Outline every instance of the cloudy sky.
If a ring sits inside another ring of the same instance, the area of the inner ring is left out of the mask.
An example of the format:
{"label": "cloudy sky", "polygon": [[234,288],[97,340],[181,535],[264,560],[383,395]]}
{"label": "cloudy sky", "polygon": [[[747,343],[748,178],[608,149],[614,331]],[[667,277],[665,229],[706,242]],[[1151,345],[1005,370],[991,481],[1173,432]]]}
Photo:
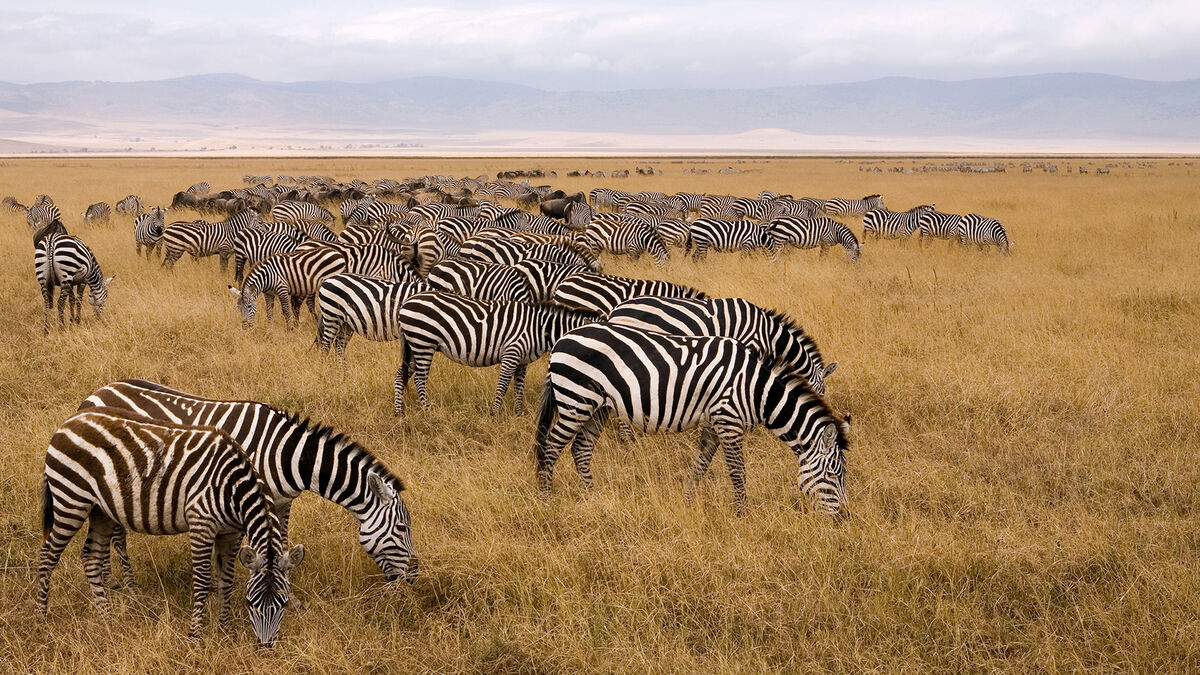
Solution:
{"label": "cloudy sky", "polygon": [[206,73],[237,73],[261,79],[287,81],[334,79],[363,82],[422,75],[435,75],[507,81],[560,90],[692,86],[750,87],[855,81],[894,75],[952,79],[1068,71],[1098,72],[1155,80],[1200,78],[1200,7],[1196,0],[1140,1],[1010,0],[1000,3],[952,2],[947,0],[794,2],[622,1],[573,2],[465,1],[446,4],[372,1],[326,2],[321,9],[297,8],[301,3],[264,0],[190,3],[132,0],[51,0],[45,10],[26,2],[21,9],[0,8],[0,80],[21,83],[72,80],[146,80]]}

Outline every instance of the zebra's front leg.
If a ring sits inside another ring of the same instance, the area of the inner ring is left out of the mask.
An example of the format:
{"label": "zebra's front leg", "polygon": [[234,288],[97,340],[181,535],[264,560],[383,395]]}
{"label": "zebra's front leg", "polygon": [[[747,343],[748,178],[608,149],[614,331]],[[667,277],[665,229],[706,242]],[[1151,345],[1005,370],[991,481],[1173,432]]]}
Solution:
{"label": "zebra's front leg", "polygon": [[694,493],[709,467],[719,444],[715,431],[710,427],[705,427],[701,429],[699,440],[699,453],[693,465],[692,480],[685,498],[689,501],[694,497]]}
{"label": "zebra's front leg", "polygon": [[407,383],[411,375],[410,353],[411,351],[407,343],[402,338],[401,358],[401,362],[397,370],[394,381],[393,416],[399,416],[404,414],[404,397]]}
{"label": "zebra's front leg", "polygon": [[432,407],[428,397],[427,386],[434,352],[432,348],[418,352],[414,349],[411,353],[411,368],[413,372],[413,378],[419,401],[427,411]]}
{"label": "zebra's front leg", "polygon": [[220,626],[224,629],[228,630],[231,618],[231,605],[232,587],[235,571],[235,564],[242,537],[241,532],[232,532],[218,536],[214,545],[215,555],[216,579],[215,589],[218,605],[218,618]]}
{"label": "zebra's front leg", "polygon": [[714,430],[720,441],[732,485],[735,503],[739,514],[743,513],[746,499],[744,459],[742,449],[745,433],[745,429],[737,423],[731,422],[717,422],[714,426]]}
{"label": "zebra's front leg", "polygon": [[498,414],[502,405],[502,402],[517,369],[521,367],[519,364],[519,353],[515,350],[509,350],[502,356],[500,372],[496,393],[489,413],[493,416]]}
{"label": "zebra's front leg", "polygon": [[205,604],[212,589],[211,577],[213,553],[215,538],[212,525],[195,524],[189,534],[189,540],[193,563],[192,582],[193,589],[191,621],[189,631],[189,638],[200,639]]}
{"label": "zebra's front leg", "polygon": [[81,550],[81,557],[85,575],[91,588],[93,601],[99,613],[106,614],[111,613],[111,606],[106,591],[106,565],[104,560],[109,554],[109,546],[114,523],[108,516],[98,509],[93,509],[90,517],[89,530],[84,545]]}
{"label": "zebra's front leg", "polygon": [[295,317],[294,310],[298,310],[298,304],[292,297],[288,289],[282,289],[277,292],[277,296],[282,314],[285,322],[285,326],[289,329],[293,328]]}
{"label": "zebra's front leg", "polygon": [[529,364],[522,364],[518,366],[514,375],[513,388],[515,400],[514,407],[515,414],[519,416],[524,414],[524,396],[527,366]]}

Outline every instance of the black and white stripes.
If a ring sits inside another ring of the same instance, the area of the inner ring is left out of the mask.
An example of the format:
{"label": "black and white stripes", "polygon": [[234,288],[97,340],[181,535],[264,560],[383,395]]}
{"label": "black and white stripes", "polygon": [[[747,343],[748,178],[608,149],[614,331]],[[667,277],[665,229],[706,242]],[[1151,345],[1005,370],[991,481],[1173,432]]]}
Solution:
{"label": "black and white stripes", "polygon": [[35,273],[44,301],[44,329],[48,334],[55,287],[59,288],[58,312],[60,326],[64,321],[64,305],[69,303],[71,307],[71,318],[74,323],[80,323],[82,301],[86,285],[89,301],[98,318],[107,298],[107,291],[113,277],[104,278],[101,269],[92,252],[82,240],[65,234],[51,233],[36,242],[34,258]]}

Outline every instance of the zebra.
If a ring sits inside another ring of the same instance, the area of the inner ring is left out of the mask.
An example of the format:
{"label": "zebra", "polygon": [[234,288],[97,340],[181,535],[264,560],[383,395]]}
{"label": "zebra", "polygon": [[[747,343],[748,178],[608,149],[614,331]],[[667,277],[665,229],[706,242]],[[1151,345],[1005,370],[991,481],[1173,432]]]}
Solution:
{"label": "zebra", "polygon": [[737,216],[733,209],[733,205],[735,197],[728,195],[705,195],[701,197],[698,213],[699,217],[722,218],[732,218]]}
{"label": "zebra", "polygon": [[398,313],[401,303],[413,294],[430,290],[426,283],[419,281],[393,282],[359,274],[339,273],[322,280],[318,290],[317,344],[325,354],[334,347],[339,358],[343,358],[346,345],[355,332],[373,341],[392,341],[401,337]]}
{"label": "zebra", "polygon": [[631,299],[620,304],[609,313],[607,322],[669,334],[732,338],[748,346],[762,356],[803,375],[815,392],[825,396],[825,380],[837,367],[836,361],[826,365],[814,340],[795,322],[782,314],[762,308],[742,298],[724,298],[704,300],[647,296]]}
{"label": "zebra", "polygon": [[81,322],[81,310],[85,284],[89,291],[88,299],[97,318],[101,315],[113,277],[104,278],[102,271],[92,252],[83,241],[73,236],[52,232],[39,240],[35,245],[34,260],[35,273],[44,299],[44,332],[48,333],[55,286],[60,288],[58,303],[59,325],[64,325],[64,305],[70,302],[72,323]]}
{"label": "zebra", "polygon": [[160,247],[160,243],[165,231],[165,217],[166,209],[159,207],[153,207],[150,212],[138,214],[134,223],[134,235],[136,251],[140,257],[145,246],[147,258]]}
{"label": "zebra", "polygon": [[60,220],[54,220],[34,233],[33,240],[35,248],[40,241],[47,236],[55,233],[64,235],[69,234]]}
{"label": "zebra", "polygon": [[[83,565],[96,607],[104,615],[112,610],[106,591],[110,545],[116,526],[155,535],[188,533],[192,559],[192,607],[189,637],[199,639],[206,600],[212,589],[216,591],[221,626],[228,627],[235,558],[250,570],[247,598],[252,626],[260,647],[276,642],[283,611],[289,600],[288,572],[302,561],[305,549],[299,545],[284,553],[279,521],[269,507],[264,483],[237,442],[227,434],[216,429],[151,420],[120,409],[99,407],[75,415],[63,423],[51,438],[45,458],[42,486],[43,542],[39,553],[37,607],[43,615],[47,614],[51,575],[70,540],[88,521],[88,532],[82,549]],[[250,544],[235,553],[244,532]],[[217,576],[213,584],[213,553]]]}
{"label": "zebra", "polygon": [[[142,380],[120,380],[97,390],[81,404],[80,411],[94,405],[121,408],[152,419],[217,428],[227,433],[242,446],[266,486],[266,494],[280,522],[282,537],[286,543],[291,501],[307,490],[344,507],[359,522],[357,538],[364,551],[375,561],[388,581],[413,581],[419,569],[411,538],[411,519],[401,494],[405,488],[403,482],[367,449],[331,428],[257,401],[235,401],[206,399]],[[128,565],[123,536],[113,542],[124,565]]]}
{"label": "zebra", "polygon": [[563,333],[599,319],[594,313],[546,305],[481,300],[451,293],[433,291],[414,295],[403,302],[399,312],[399,322],[403,335],[403,356],[395,381],[393,415],[404,413],[404,394],[409,376],[413,377],[420,402],[426,409],[430,408],[426,385],[433,356],[438,351],[457,363],[479,367],[501,365],[496,393],[489,412],[497,415],[511,382],[515,399],[515,414],[523,414],[523,396],[526,367],[551,348]]}
{"label": "zebra", "polygon": [[851,230],[841,223],[825,217],[809,218],[790,216],[785,216],[775,219],[766,224],[766,229],[775,242],[775,253],[776,257],[788,244],[803,248],[820,247],[820,255],[825,256],[830,246],[841,245],[845,248],[850,261],[858,262],[861,254],[861,244]]}
{"label": "zebra", "polygon": [[963,215],[940,212],[932,209],[920,213],[919,220],[920,243],[925,244],[934,238],[955,241],[961,241],[961,227]]}
{"label": "zebra", "polygon": [[682,431],[701,426],[700,450],[692,471],[693,487],[704,476],[719,443],[722,448],[739,511],[745,502],[743,440],[751,426],[764,425],[792,449],[799,461],[798,487],[827,515],[845,515],[845,460],[848,426],[798,374],[761,357],[734,339],[711,337],[675,336],[610,323],[582,327],[562,337],[552,349],[538,414],[534,445],[539,489],[550,491],[553,467],[563,447],[574,438],[571,452],[585,487],[592,486],[591,457],[597,435],[611,414],[647,432]]}
{"label": "zebra", "polygon": [[433,290],[455,293],[485,300],[534,302],[533,293],[522,272],[510,266],[459,258],[444,261],[432,268],[427,280]]}
{"label": "zebra", "polygon": [[730,208],[738,220],[752,220],[761,222],[770,220],[783,214],[787,207],[785,203],[777,199],[753,198],[740,198],[733,201]]}
{"label": "zebra", "polygon": [[525,258],[537,258],[562,263],[584,265],[592,269],[599,269],[599,263],[595,256],[582,246],[574,245],[565,246],[554,244],[532,244],[491,237],[471,238],[464,242],[459,250],[459,256],[468,259],[507,265],[512,265]]}
{"label": "zebra", "polygon": [[823,210],[826,215],[837,216],[861,216],[872,210],[885,210],[886,208],[880,194],[866,195],[861,199],[846,199],[838,198],[826,200],[823,205]]}
{"label": "zebra", "polygon": [[1013,246],[1003,226],[995,219],[975,213],[970,213],[962,217],[960,228],[960,241],[963,246],[975,245],[982,249],[992,245],[996,246],[1001,253],[1007,254],[1012,250]]}
{"label": "zebra", "polygon": [[770,235],[766,228],[751,220],[728,221],[712,218],[699,218],[689,224],[688,247],[692,249],[692,259],[698,261],[704,258],[709,250],[741,250],[744,254],[759,248],[766,248],[774,258],[776,254],[776,242]]}
{"label": "zebra", "polygon": [[0,200],[0,205],[7,210],[16,213],[27,213],[29,208],[18,202],[13,196],[7,196]]}
{"label": "zebra", "polygon": [[332,223],[334,219],[333,215],[325,209],[313,203],[291,200],[277,203],[270,211],[270,216],[272,220],[296,223],[303,221],[314,221],[322,223]]}
{"label": "zebra", "polygon": [[188,253],[194,261],[200,258],[215,255],[219,256],[220,269],[223,273],[227,269],[229,257],[235,253],[235,241],[240,228],[234,223],[229,221],[212,224],[202,220],[191,222],[176,222],[166,228],[161,239],[164,250],[162,266],[172,270],[175,263],[184,253]]}
{"label": "zebra", "polygon": [[604,208],[613,209],[615,199],[620,196],[629,194],[620,190],[608,188],[595,188],[588,193],[588,200],[592,207],[596,209]]}
{"label": "zebra", "polygon": [[643,202],[639,201],[630,203],[621,213],[629,215],[651,216],[662,219],[676,219],[684,216],[684,210],[674,205],[663,202]]}
{"label": "zebra", "polygon": [[247,263],[254,264],[271,256],[292,251],[297,247],[297,240],[292,236],[256,227],[246,227],[239,230],[234,240],[234,274],[236,282],[241,283],[243,279]]}
{"label": "zebra", "polygon": [[686,215],[688,213],[699,213],[701,205],[701,201],[705,195],[694,193],[678,192],[668,197],[666,202],[676,207]]}
{"label": "zebra", "polygon": [[863,222],[864,230],[864,240],[869,234],[877,240],[881,238],[905,240],[918,228],[921,215],[926,212],[934,210],[934,205],[919,205],[905,212],[895,212],[884,209],[874,209],[866,212]]}
{"label": "zebra", "polygon": [[644,252],[648,252],[654,257],[656,265],[661,267],[669,263],[669,254],[654,227],[648,222],[639,218],[617,217],[599,217],[593,219],[580,238],[592,248],[617,254],[628,255],[636,259]]}
{"label": "zebra", "polygon": [[131,194],[119,201],[115,206],[116,212],[129,215],[138,216],[142,214],[144,210],[143,200],[138,196]]}
{"label": "zebra", "polygon": [[251,269],[243,280],[240,291],[229,284],[228,289],[237,299],[237,304],[244,327],[252,325],[255,317],[257,296],[261,293],[266,297],[266,311],[268,320],[272,318],[273,300],[278,299],[283,316],[289,328],[294,328],[299,319],[298,311],[300,303],[309,298],[310,310],[314,312],[315,296],[320,283],[325,278],[346,270],[346,258],[342,251],[329,248],[300,249],[267,258]]}
{"label": "zebra", "polygon": [[30,207],[26,214],[26,219],[31,233],[35,232],[42,227],[56,220],[62,220],[62,215],[60,210],[54,203],[48,202],[36,203]]}
{"label": "zebra", "polygon": [[201,181],[187,188],[187,192],[193,194],[206,194],[210,192],[211,187],[209,183],[205,181]]}
{"label": "zebra", "polygon": [[408,258],[382,246],[372,244],[360,246],[348,246],[341,243],[331,247],[342,252],[345,259],[345,272],[366,275],[393,282],[412,281],[419,279],[417,272]]}
{"label": "zebra", "polygon": [[83,222],[87,224],[107,224],[111,216],[111,208],[106,202],[98,202],[88,206],[82,216]]}
{"label": "zebra", "polygon": [[552,262],[535,258],[526,258],[514,264],[512,268],[522,275],[530,291],[532,302],[542,304],[551,302],[557,285],[564,279],[576,273],[591,271],[589,267],[582,265],[576,265]]}
{"label": "zebra", "polygon": [[704,293],[696,289],[664,281],[635,279],[590,272],[574,273],[561,280],[553,289],[552,302],[562,306],[594,312],[605,317],[621,302],[637,297],[650,295],[657,296],[708,299]]}

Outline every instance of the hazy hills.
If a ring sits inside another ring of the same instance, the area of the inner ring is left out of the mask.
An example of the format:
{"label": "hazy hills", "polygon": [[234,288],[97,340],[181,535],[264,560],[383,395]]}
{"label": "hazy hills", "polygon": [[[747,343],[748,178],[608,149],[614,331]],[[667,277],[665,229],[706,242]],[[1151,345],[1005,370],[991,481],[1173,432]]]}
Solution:
{"label": "hazy hills", "polygon": [[783,129],[802,134],[912,137],[935,136],[1042,139],[1072,138],[1123,139],[1152,138],[1193,142],[1200,140],[1200,80],[1156,82],[1093,74],[1052,74],[949,82],[892,77],[860,83],[752,89],[657,89],[614,91],[553,91],[493,82],[427,77],[364,84],[330,81],[283,83],[261,81],[235,75],[208,75],[147,82],[68,82],[22,85],[0,82],[0,137],[29,140],[58,133],[84,137],[89,129],[99,133],[107,128],[170,125],[224,131],[231,127],[320,130],[476,132],[494,130],[535,130],[653,134],[734,134],[762,128]]}

